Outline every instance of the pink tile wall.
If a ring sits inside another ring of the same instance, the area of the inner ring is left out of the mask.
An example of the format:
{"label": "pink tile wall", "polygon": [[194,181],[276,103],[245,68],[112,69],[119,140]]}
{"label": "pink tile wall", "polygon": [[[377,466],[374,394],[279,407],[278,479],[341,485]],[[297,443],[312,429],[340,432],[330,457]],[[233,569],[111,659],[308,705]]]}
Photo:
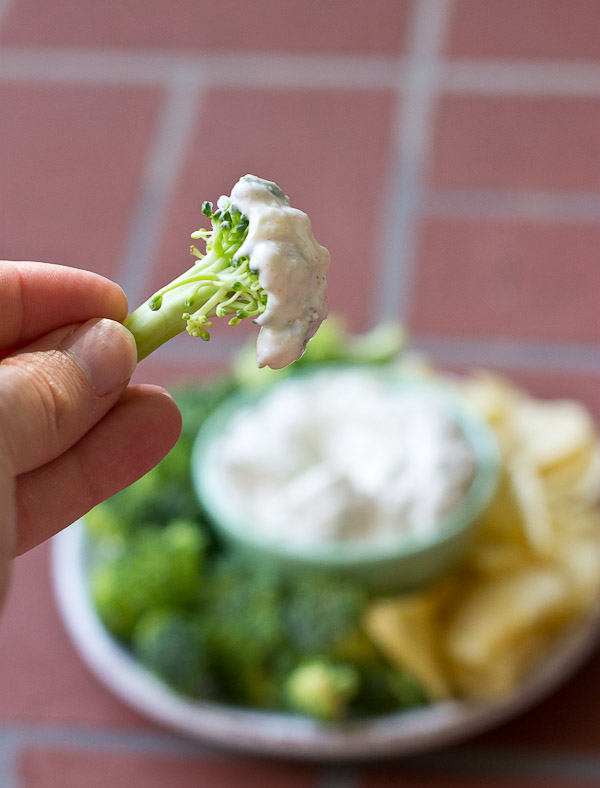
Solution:
{"label": "pink tile wall", "polygon": [[114,274],[131,220],[148,146],[156,120],[162,92],[157,88],[93,87],[4,83],[0,82],[0,256],[6,259],[33,259],[90,269],[110,277]]}
{"label": "pink tile wall", "polygon": [[10,10],[0,33],[0,42],[8,44],[121,48],[175,49],[201,52],[223,50],[236,51],[370,53],[398,53],[404,48],[408,13],[410,8],[409,0],[372,0],[368,3],[353,3],[342,6],[332,0],[282,3],[277,0],[222,0],[218,3],[198,2],[194,0],[172,0],[168,3],[157,2],[106,0],[98,4],[81,3],[77,0],[63,0],[59,3],[41,4],[35,0],[19,0]]}
{"label": "pink tile wall", "polygon": [[16,560],[13,581],[7,605],[3,612],[0,643],[0,721],[6,725],[10,722],[41,724],[96,726],[113,726],[129,729],[149,729],[151,725],[124,706],[104,689],[83,665],[66,634],[55,605],[49,575],[49,544],[44,544]]}
{"label": "pink tile wall", "polygon": [[596,224],[545,223],[541,222],[430,219],[425,223],[417,274],[411,324],[416,332],[471,336],[529,338],[597,342],[600,338],[600,322],[598,318],[598,293],[600,286],[600,269],[597,256],[600,243],[600,227]]}
{"label": "pink tile wall", "polygon": [[495,0],[489,3],[478,0],[455,0],[447,53],[453,56],[492,57],[542,58],[596,59],[600,58],[600,37],[598,33],[598,5],[596,0]]}
{"label": "pink tile wall", "polygon": [[440,187],[587,190],[597,190],[600,184],[600,103],[597,99],[573,97],[457,96],[442,96],[439,104],[435,143],[431,164],[431,184]]}
{"label": "pink tile wall", "polygon": [[101,752],[76,752],[51,749],[30,748],[21,755],[19,767],[22,788],[120,788],[126,786],[133,788],[164,788],[171,786],[179,788],[276,788],[317,788],[314,773],[310,768],[281,766],[255,760],[228,760],[221,758],[162,757],[145,754],[116,754]]}

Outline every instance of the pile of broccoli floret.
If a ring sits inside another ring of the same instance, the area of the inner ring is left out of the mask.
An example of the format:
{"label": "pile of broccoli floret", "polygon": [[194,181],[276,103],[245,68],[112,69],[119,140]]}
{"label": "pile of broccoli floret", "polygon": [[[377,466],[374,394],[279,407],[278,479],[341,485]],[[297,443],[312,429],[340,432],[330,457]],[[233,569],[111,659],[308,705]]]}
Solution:
{"label": "pile of broccoli floret", "polygon": [[[91,548],[90,592],[98,614],[107,630],[137,657],[144,666],[178,692],[188,697],[264,709],[287,710],[327,721],[385,713],[424,704],[428,700],[413,678],[386,663],[361,629],[361,619],[369,599],[365,590],[352,581],[314,570],[283,575],[272,566],[229,552],[217,541],[194,496],[189,476],[189,463],[194,438],[205,417],[240,384],[234,368],[234,374],[180,391],[176,398],[183,415],[184,429],[175,450],[147,475],[93,510],[85,519]],[[332,338],[326,331],[321,341],[330,345],[313,349],[315,360],[331,357]],[[246,369],[242,358],[242,378]]]}

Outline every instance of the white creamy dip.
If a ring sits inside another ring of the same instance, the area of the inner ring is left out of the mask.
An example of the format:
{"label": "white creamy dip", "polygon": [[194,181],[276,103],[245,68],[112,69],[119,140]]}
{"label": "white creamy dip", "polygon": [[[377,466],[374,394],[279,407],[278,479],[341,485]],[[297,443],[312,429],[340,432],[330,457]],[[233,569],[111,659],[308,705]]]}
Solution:
{"label": "white creamy dip", "polygon": [[261,327],[257,342],[257,361],[260,366],[268,366],[275,369],[285,367],[301,356],[309,339],[313,336],[328,313],[325,297],[326,289],[326,271],[330,262],[329,252],[314,239],[309,217],[301,211],[290,206],[288,198],[277,185],[247,174],[233,188],[230,198],[221,197],[218,204],[221,209],[230,201],[232,206],[248,218],[249,224],[247,236],[236,256],[249,256],[251,269],[257,273],[260,284],[267,294],[266,310],[256,321]]}
{"label": "white creamy dip", "polygon": [[245,407],[230,420],[213,455],[219,488],[261,538],[304,547],[325,542],[360,540],[388,544],[403,534],[424,537],[436,535],[443,526],[443,517],[461,500],[473,480],[476,468],[473,450],[442,399],[425,393],[418,387],[403,390],[362,370],[347,370],[330,373],[324,372],[286,381],[267,393],[256,405]]}

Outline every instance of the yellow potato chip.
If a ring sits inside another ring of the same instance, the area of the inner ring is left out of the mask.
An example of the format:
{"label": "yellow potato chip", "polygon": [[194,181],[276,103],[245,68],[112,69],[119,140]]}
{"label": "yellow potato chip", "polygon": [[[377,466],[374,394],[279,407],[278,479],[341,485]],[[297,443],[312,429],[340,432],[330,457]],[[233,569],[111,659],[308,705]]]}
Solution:
{"label": "yellow potato chip", "polygon": [[532,551],[537,555],[544,558],[554,556],[556,549],[556,545],[551,513],[545,488],[535,468],[527,454],[519,453],[510,458],[507,464],[507,469],[523,527],[525,538]]}
{"label": "yellow potato chip", "polygon": [[522,546],[514,542],[503,542],[482,540],[474,544],[466,558],[466,565],[475,572],[484,576],[506,575],[518,568],[524,567],[531,562],[531,557]]}
{"label": "yellow potato chip", "polygon": [[588,449],[577,453],[570,458],[544,473],[543,480],[550,498],[568,498],[589,505],[600,503],[600,448],[597,444]]}
{"label": "yellow potato chip", "polygon": [[498,653],[494,660],[478,667],[455,666],[453,676],[454,686],[459,694],[471,700],[484,701],[498,700],[513,692],[551,644],[556,633],[549,631],[545,633],[537,632],[526,633],[507,648]]}
{"label": "yellow potato chip", "polygon": [[502,474],[494,497],[481,517],[479,523],[479,531],[483,540],[494,541],[499,544],[514,544],[518,546],[526,547],[527,543],[524,532],[521,512],[512,485],[511,479],[505,468]]}
{"label": "yellow potato chip", "polygon": [[480,669],[493,663],[501,654],[511,649],[523,636],[536,630],[543,631],[554,626],[557,621],[563,621],[568,607],[569,593],[568,584],[563,574],[556,569],[532,567],[512,574],[475,584],[463,598],[458,600],[447,622],[442,642],[449,656],[458,666]]}
{"label": "yellow potato chip", "polygon": [[573,615],[591,611],[596,604],[600,593],[600,533],[596,529],[588,534],[573,536],[568,533],[569,538],[565,538],[560,546],[558,557],[560,564],[568,583],[569,597],[568,602],[572,609]]}
{"label": "yellow potato chip", "polygon": [[563,463],[567,463],[580,453],[588,458],[596,443],[596,436],[593,420],[583,405],[569,400],[543,401],[530,398],[525,398],[516,404],[513,416],[513,422],[522,447],[538,470],[543,473],[555,469]]}
{"label": "yellow potato chip", "polygon": [[437,627],[435,620],[435,607],[425,593],[403,597],[377,600],[368,609],[364,618],[363,625],[367,634],[391,664],[412,674],[432,700],[441,700],[449,697],[450,692],[444,668],[440,660]]}
{"label": "yellow potato chip", "polygon": [[467,403],[484,417],[495,432],[501,448],[503,470],[496,494],[480,519],[478,533],[457,569],[441,584],[406,597],[374,601],[365,618],[365,631],[390,664],[411,672],[435,701],[452,694],[479,700],[497,699],[515,691],[568,625],[595,611],[600,600],[600,443],[590,415],[584,407],[568,400],[544,401],[531,398],[499,376],[481,371],[456,386]]}
{"label": "yellow potato chip", "polygon": [[473,376],[466,380],[460,388],[461,394],[467,405],[483,417],[494,430],[502,456],[508,456],[517,446],[517,440],[512,421],[512,416],[523,394],[501,377],[484,371],[477,371]]}

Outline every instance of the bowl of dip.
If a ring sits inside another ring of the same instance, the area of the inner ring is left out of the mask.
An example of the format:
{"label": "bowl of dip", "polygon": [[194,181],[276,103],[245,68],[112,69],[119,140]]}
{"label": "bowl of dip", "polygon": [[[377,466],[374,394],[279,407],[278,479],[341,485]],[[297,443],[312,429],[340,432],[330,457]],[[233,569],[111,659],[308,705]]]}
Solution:
{"label": "bowl of dip", "polygon": [[496,441],[487,425],[465,406],[450,385],[440,380],[415,380],[371,368],[339,366],[291,376],[260,393],[240,393],[229,398],[207,419],[196,439],[192,459],[192,481],[201,504],[219,536],[236,549],[289,570],[310,568],[334,571],[359,581],[375,593],[414,589],[434,580],[457,562],[476,530],[478,518],[493,496],[498,480],[500,462]]}

